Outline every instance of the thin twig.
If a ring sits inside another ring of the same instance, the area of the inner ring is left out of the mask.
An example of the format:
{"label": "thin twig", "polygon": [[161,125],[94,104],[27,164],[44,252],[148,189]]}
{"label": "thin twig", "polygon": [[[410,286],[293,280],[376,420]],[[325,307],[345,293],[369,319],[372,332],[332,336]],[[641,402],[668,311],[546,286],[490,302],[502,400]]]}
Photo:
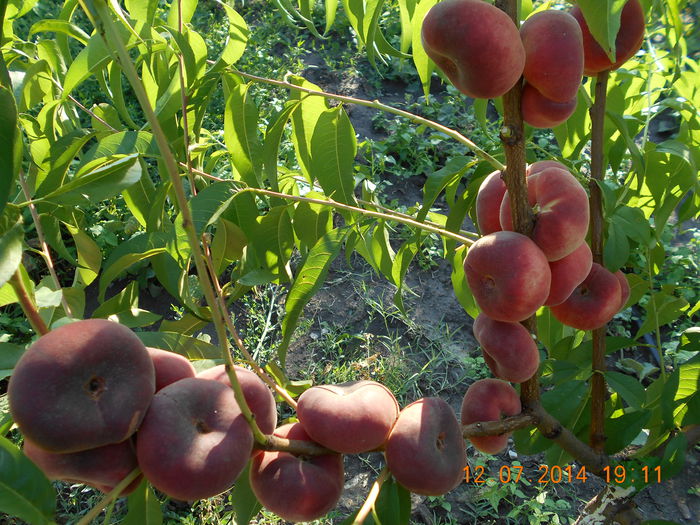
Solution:
{"label": "thin twig", "polygon": [[131,483],[141,474],[141,470],[138,467],[133,470],[123,479],[108,493],[86,514],[78,521],[76,525],[89,525],[102,511],[106,507],[122,493],[127,486]]}
{"label": "thin twig", "polygon": [[351,525],[362,525],[373,509],[382,487],[383,483],[387,481],[390,476],[390,471],[386,465],[382,470],[373,484],[363,505],[358,512]]}
{"label": "thin twig", "polygon": [[18,269],[8,281],[17,296],[20,305],[25,315],[29,321],[32,327],[37,334],[42,335],[49,333],[49,328],[41,317],[37,308],[30,296],[25,286],[21,275]]}
{"label": "thin twig", "polygon": [[341,203],[331,199],[325,200],[286,194],[264,189],[248,187],[238,191],[238,194],[249,192],[276,197],[283,199],[301,202],[307,202],[354,212],[373,217],[385,220],[394,221],[401,223],[455,240],[463,244],[470,245],[474,243],[473,240],[440,227],[433,226],[426,223],[417,221],[414,219],[365,209]]}
{"label": "thin twig", "polygon": [[289,82],[270,79],[232,69],[235,74],[256,82],[264,83],[313,95],[372,108],[400,116],[422,125],[432,128],[450,137],[469,148],[476,156],[489,163],[496,169],[501,170],[505,169],[504,165],[468,138],[460,133],[443,125],[407,111],[392,107],[377,100],[372,101],[315,90],[296,85]]}
{"label": "thin twig", "polygon": [[[62,286],[55,270],[50,250],[49,249],[36,207],[31,201],[28,206],[34,223],[41,249],[41,253],[47,266],[50,275],[57,289],[61,291],[61,302],[67,317],[72,317],[72,311],[62,291]],[[18,178],[22,191],[27,201],[30,201],[31,197],[30,191],[23,170],[20,170]]]}

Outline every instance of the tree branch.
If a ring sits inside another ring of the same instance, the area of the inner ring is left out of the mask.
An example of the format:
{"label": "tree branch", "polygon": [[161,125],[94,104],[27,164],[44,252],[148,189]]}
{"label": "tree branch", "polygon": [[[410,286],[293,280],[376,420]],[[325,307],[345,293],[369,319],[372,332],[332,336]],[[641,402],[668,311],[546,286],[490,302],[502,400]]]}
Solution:
{"label": "tree branch", "polygon": [[[604,129],[606,96],[609,74],[607,70],[598,74],[595,86],[595,97],[590,113],[592,123],[591,142],[591,171],[589,184],[590,194],[590,225],[591,247],[594,262],[603,264],[603,198],[599,183],[603,181],[605,172],[604,149]],[[591,380],[591,410],[590,443],[593,448],[599,452],[603,451],[606,438],[604,424],[605,415],[604,413],[607,390],[604,372],[606,368],[605,361],[605,337],[608,324],[592,331],[592,366],[593,374]]]}

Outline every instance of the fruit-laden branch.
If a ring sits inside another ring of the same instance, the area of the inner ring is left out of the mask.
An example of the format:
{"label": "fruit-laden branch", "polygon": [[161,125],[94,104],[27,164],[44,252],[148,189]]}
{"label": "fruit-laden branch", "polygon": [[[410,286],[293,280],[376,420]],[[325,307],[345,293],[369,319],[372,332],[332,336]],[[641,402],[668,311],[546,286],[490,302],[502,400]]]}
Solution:
{"label": "fruit-laden branch", "polygon": [[433,121],[412,113],[392,107],[377,100],[372,101],[315,90],[296,85],[285,81],[280,81],[261,77],[233,69],[233,73],[256,82],[265,83],[313,95],[368,107],[397,115],[408,119],[414,122],[434,129],[467,146],[476,156],[489,163],[496,169],[501,170],[506,169],[502,163],[482,149],[467,137],[452,129]]}
{"label": "fruit-laden branch", "polygon": [[[602,192],[599,185],[604,177],[604,125],[607,87],[609,75],[609,71],[604,71],[598,74],[596,81],[594,102],[590,112],[592,124],[591,147],[591,170],[589,186],[590,194],[590,225],[591,249],[593,256],[593,261],[599,264],[603,264],[603,209]],[[602,452],[605,442],[605,431],[604,427],[605,413],[606,384],[604,376],[605,367],[605,336],[608,324],[592,331],[592,347],[591,410],[590,443],[595,450]]]}
{"label": "fruit-laden branch", "polygon": [[[500,134],[506,156],[506,168],[502,172],[502,177],[508,190],[514,231],[530,237],[534,223],[534,215],[528,199],[525,171],[525,153],[524,128],[521,107],[522,85],[519,80],[513,88],[503,95],[503,124]],[[539,400],[539,381],[536,374],[529,380],[521,384],[521,397],[524,408]],[[517,0],[497,0],[495,5],[509,15],[517,27],[519,23],[518,4]],[[522,322],[531,333],[536,333],[536,321],[534,317]]]}
{"label": "fruit-laden branch", "polygon": [[17,296],[20,306],[35,332],[40,335],[44,335],[49,332],[49,328],[41,317],[36,306],[29,295],[18,269],[10,279],[9,283]]}

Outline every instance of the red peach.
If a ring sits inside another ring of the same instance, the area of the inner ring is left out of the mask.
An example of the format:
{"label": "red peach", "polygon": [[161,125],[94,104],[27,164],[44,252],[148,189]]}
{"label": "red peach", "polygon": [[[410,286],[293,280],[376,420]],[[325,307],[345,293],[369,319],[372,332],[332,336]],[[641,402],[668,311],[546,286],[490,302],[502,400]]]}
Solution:
{"label": "red peach", "polygon": [[[476,381],[467,389],[461,407],[461,418],[462,426],[478,422],[498,421],[504,417],[516,415],[520,413],[522,409],[520,400],[516,390],[508,382],[489,378]],[[509,434],[504,435],[473,437],[468,438],[476,448],[484,453],[497,454],[503,451],[507,445]]]}
{"label": "red peach", "polygon": [[[542,250],[549,261],[556,261],[568,255],[575,250],[584,242],[588,229],[590,212],[587,193],[573,175],[565,170],[554,168],[547,168],[529,176],[527,180],[528,198],[531,205],[535,208],[536,222],[531,236],[536,245]],[[504,230],[513,230],[509,198],[507,191],[502,202],[500,220]]]}
{"label": "red peach", "polygon": [[549,263],[552,274],[552,284],[550,289],[550,293],[545,303],[546,306],[553,306],[564,302],[571,294],[574,290],[588,275],[591,269],[592,263],[592,253],[588,244],[584,242],[575,250],[570,254],[561,259]]}
{"label": "red peach", "polygon": [[553,128],[562,124],[574,113],[577,105],[577,97],[575,96],[567,101],[561,102],[555,101],[546,97],[528,82],[523,85],[521,105],[523,120],[529,125],[536,128]]}
{"label": "red peach", "polygon": [[[262,380],[253,372],[245,368],[238,366],[234,366],[236,374],[249,407],[255,416],[256,421],[262,432],[266,434],[270,434],[274,431],[277,424],[277,409],[275,399],[271,391]],[[197,378],[213,380],[220,382],[231,388],[231,384],[224,365],[219,365],[203,371],[197,374]]]}
{"label": "red peach", "polygon": [[584,75],[593,76],[602,71],[617,69],[636,53],[640,48],[644,39],[645,17],[641,3],[637,0],[629,0],[622,9],[619,29],[616,37],[615,46],[616,59],[613,63],[608,56],[592,35],[581,10],[578,6],[574,6],[570,13],[578,22],[582,30],[584,53]]}
{"label": "red peach", "polygon": [[406,406],[401,412],[387,441],[385,453],[388,468],[397,481],[410,491],[418,494],[435,496],[444,494],[455,488],[461,482],[466,460],[465,445],[460,426],[450,406],[440,398],[431,397],[420,399]]}
{"label": "red peach", "polygon": [[575,99],[583,74],[584,51],[581,29],[576,19],[565,11],[550,10],[540,11],[531,16],[521,25],[520,32],[526,56],[523,75],[527,82],[548,99],[560,103],[565,103]]}
{"label": "red peach", "polygon": [[598,263],[593,263],[590,273],[582,283],[578,286],[567,300],[560,304],[551,307],[551,311],[555,318],[564,324],[582,330],[592,330],[604,326],[619,311],[621,298],[620,284],[617,277]]}
{"label": "red peach", "polygon": [[346,454],[366,452],[380,447],[386,440],[399,414],[399,406],[392,392],[383,385],[374,381],[355,381],[336,385],[318,385],[307,390],[299,397],[297,409],[298,418],[304,429],[314,441],[332,450]]}
{"label": "red peach", "polygon": [[523,325],[516,323],[497,321],[482,313],[477,316],[473,326],[474,335],[481,346],[487,364],[494,375],[501,379],[515,383],[521,383],[528,380],[537,372],[539,365],[539,353],[536,345],[531,335]]}
{"label": "red peach", "polygon": [[154,396],[137,437],[137,458],[144,475],[156,488],[174,499],[189,501],[210,498],[229,489],[244,469],[251,455],[253,443],[252,433],[235,400],[232,389],[217,381],[195,378],[185,378],[165,387]]}
{"label": "red peach", "polygon": [[517,28],[509,16],[499,9],[481,0],[444,0],[431,8],[423,20],[421,31],[422,44],[427,54],[461,92],[473,98],[496,98],[510,90],[521,77],[525,61],[525,53]]}
{"label": "red peach", "polygon": [[124,441],[138,429],[155,392],[155,376],[153,364],[145,347],[138,337],[127,327],[104,319],[88,319],[61,326],[42,336],[25,352],[18,362],[9,381],[8,396],[11,413],[22,433],[43,449],[58,453],[76,452]]}
{"label": "red peach", "polygon": [[527,167],[526,172],[527,177],[535,174],[547,168],[558,168],[563,170],[568,171],[567,166],[557,161],[549,160],[545,160],[541,161],[537,161],[531,164]]}
{"label": "red peach", "polygon": [[179,354],[170,351],[149,347],[146,348],[153,362],[155,371],[155,376],[156,392],[160,390],[164,387],[181,379],[189,377],[194,377],[196,373],[194,368],[190,361],[185,357]]}
{"label": "red peach", "polygon": [[502,231],[487,235],[479,239],[469,248],[464,263],[464,268],[468,284],[480,309],[491,318],[507,322],[519,322],[533,315],[543,304],[549,294],[551,274],[547,260],[543,253],[531,239],[519,233],[508,231]]}
{"label": "red peach", "polygon": [[[81,483],[91,486],[107,494],[122,480],[138,466],[134,447],[131,439],[118,443],[72,453],[60,454],[46,451],[25,437],[23,451],[26,456],[41,469],[49,480],[60,480],[73,483]],[[120,496],[125,496],[132,492],[140,483],[142,476],[138,476],[135,480],[126,487]]]}
{"label": "red peach", "polygon": [[[263,451],[253,457],[250,472],[250,485],[259,502],[266,508],[285,520],[293,522],[309,521],[322,517],[338,504],[344,485],[343,457],[339,454],[333,454],[304,457],[298,457],[288,452],[274,451]],[[293,440],[312,441],[298,422],[281,426],[273,432],[277,436]]]}
{"label": "red peach", "polygon": [[621,270],[617,270],[614,274],[618,280],[621,288],[621,299],[618,311],[622,310],[625,306],[629,298],[631,293],[631,289],[628,281],[624,274]]}
{"label": "red peach", "polygon": [[485,178],[479,187],[476,198],[476,208],[477,224],[481,235],[485,235],[502,230],[499,220],[501,203],[506,190],[505,182],[501,179],[502,171],[494,171]]}

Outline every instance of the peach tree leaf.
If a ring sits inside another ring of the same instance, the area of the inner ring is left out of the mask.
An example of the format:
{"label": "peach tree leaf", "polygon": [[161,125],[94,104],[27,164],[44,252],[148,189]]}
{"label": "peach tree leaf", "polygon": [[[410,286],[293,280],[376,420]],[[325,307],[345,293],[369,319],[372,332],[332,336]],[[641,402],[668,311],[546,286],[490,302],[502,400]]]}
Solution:
{"label": "peach tree leaf", "polygon": [[56,493],[50,482],[38,468],[27,458],[20,451],[17,447],[4,437],[0,437],[0,511],[11,516],[16,516],[32,524],[46,524],[53,523],[52,517],[55,511]]}
{"label": "peach tree leaf", "polygon": [[284,364],[286,357],[286,351],[303,308],[318,290],[324,281],[331,263],[338,255],[343,241],[347,233],[347,228],[332,230],[318,240],[309,253],[303,265],[299,271],[288,293],[285,306],[286,314],[282,322],[282,333],[283,339],[278,350],[279,361]]}
{"label": "peach tree leaf", "polygon": [[143,479],[139,486],[128,498],[128,512],[123,521],[123,525],[161,525],[163,521],[163,516],[160,502],[148,484],[147,480]]}
{"label": "peach tree leaf", "polygon": [[592,35],[609,57],[611,61],[615,62],[615,45],[616,37],[620,27],[620,18],[622,10],[628,0],[579,0],[577,3],[581,10]]}

